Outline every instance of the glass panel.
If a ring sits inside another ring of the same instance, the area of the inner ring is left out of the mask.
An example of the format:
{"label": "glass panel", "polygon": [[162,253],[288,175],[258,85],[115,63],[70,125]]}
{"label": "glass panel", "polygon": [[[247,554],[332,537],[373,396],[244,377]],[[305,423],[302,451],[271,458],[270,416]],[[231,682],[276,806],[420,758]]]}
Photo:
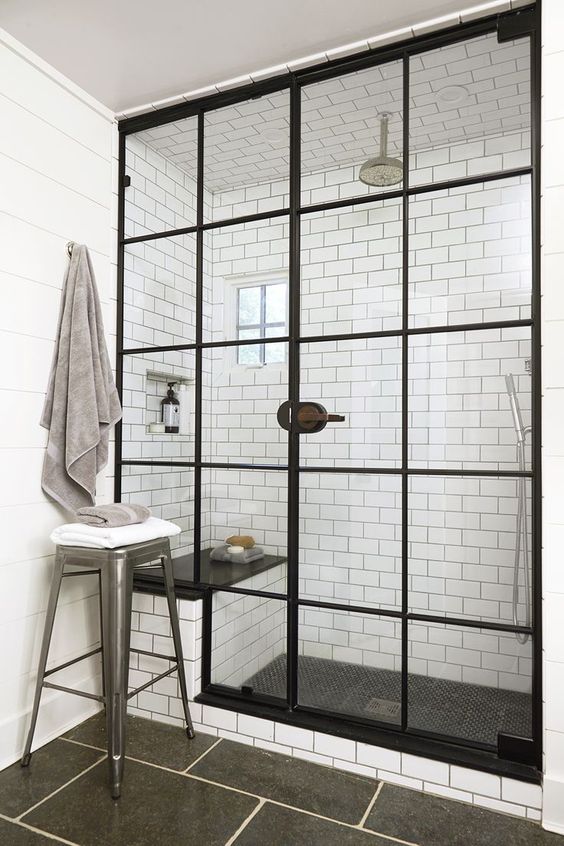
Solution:
{"label": "glass panel", "polygon": [[183,120],[159,126],[126,136],[126,173],[131,177],[131,184],[125,191],[125,237],[134,237],[196,225],[197,165],[197,116]]}
{"label": "glass panel", "polygon": [[[195,352],[191,350],[123,356],[123,391],[122,454],[124,459],[142,459],[192,461],[194,457],[194,435],[195,429],[194,410]],[[178,426],[178,432],[159,431],[160,424],[170,422],[166,416],[173,404],[161,403],[167,397],[170,382],[175,382],[173,399],[179,410],[172,412],[172,423]]]}
{"label": "glass panel", "polygon": [[410,57],[410,185],[419,185],[500,171],[529,165],[531,145],[530,92],[530,38],[525,38],[498,44],[497,34],[493,32],[486,35],[449,45]]}
{"label": "glass panel", "polygon": [[[288,262],[288,246],[289,226],[287,217],[282,217],[204,231],[203,268],[203,342],[233,340],[239,338],[238,325],[278,323],[275,336],[287,336]],[[264,325],[259,335],[265,337]]]}
{"label": "glass panel", "polygon": [[265,359],[265,364],[284,364],[287,360],[287,344],[283,342],[278,342],[264,345]]}
{"label": "glass panel", "polygon": [[177,566],[186,563],[190,566],[193,555],[194,527],[194,471],[190,468],[132,465],[125,465],[121,467],[122,479],[122,502],[148,506],[151,510],[153,516],[173,522],[181,528],[181,533],[170,538],[173,559],[178,560]]}
{"label": "glass panel", "polygon": [[[530,328],[515,328],[414,335],[409,340],[409,459],[412,467],[503,470],[530,469],[531,378],[530,373]],[[515,387],[516,407],[520,413],[527,441],[523,457],[517,447],[518,416],[512,414],[512,382]]]}
{"label": "glass panel", "polygon": [[[287,475],[285,471],[232,470],[203,468],[202,476],[202,580],[215,584],[236,584],[242,588],[286,594],[287,532]],[[229,552],[226,547],[240,543],[226,544],[227,539],[244,536],[245,551]]]}
{"label": "glass panel", "polygon": [[238,313],[237,317],[239,325],[252,324],[257,324],[261,323],[261,286],[255,286],[251,287],[242,287],[238,289]]}
{"label": "glass panel", "polygon": [[364,475],[302,473],[300,479],[300,543],[299,564],[301,597],[310,600],[401,609],[401,476],[362,474]]}
{"label": "glass panel", "polygon": [[287,285],[283,283],[268,285],[265,288],[265,319],[267,323],[286,323],[286,314],[288,294]]}
{"label": "glass panel", "polygon": [[195,342],[196,276],[195,270],[196,238],[190,234],[166,239],[160,239],[126,245],[124,249],[124,348],[137,348],[145,346],[165,346]]}
{"label": "glass panel", "polygon": [[303,344],[300,357],[301,375],[300,399],[321,402],[330,413],[344,414],[345,422],[329,423],[320,433],[300,435],[300,458],[302,465],[356,467],[401,466],[401,347],[400,338],[392,338],[333,341]]}
{"label": "glass panel", "polygon": [[344,334],[378,331],[401,328],[402,286],[402,200],[396,198],[367,205],[353,206],[346,209],[333,209],[301,217],[301,330],[303,335]]}
{"label": "glass panel", "polygon": [[212,608],[211,683],[239,689],[251,688],[253,693],[286,700],[286,602],[270,598],[236,594],[222,591],[212,593]]}
{"label": "glass panel", "polygon": [[[237,349],[237,358],[238,364],[250,366],[261,366],[261,356],[263,353],[262,345],[249,345],[247,346],[239,346]],[[244,338],[259,337],[258,330],[250,330],[241,332],[241,337]]]}
{"label": "glass panel", "polygon": [[400,189],[403,177],[403,164],[401,160],[403,137],[403,63],[399,60],[302,87],[301,169],[302,173],[301,205],[306,205]]}
{"label": "glass panel", "polygon": [[394,619],[372,615],[340,611],[325,608],[301,607],[299,613],[298,701],[300,705],[336,712],[363,719],[399,725],[401,721],[401,623]]}
{"label": "glass panel", "polygon": [[410,326],[434,326],[525,319],[531,317],[532,278],[531,188],[529,176],[476,184],[469,187],[422,194],[410,199],[409,216],[410,236],[409,283]]}
{"label": "glass panel", "polygon": [[[202,455],[204,461],[250,463],[285,464],[288,459],[288,433],[278,425],[277,409],[288,397],[287,343],[261,344],[203,349],[203,378]],[[265,363],[261,363],[261,354]]]}
{"label": "glass panel", "polygon": [[289,203],[289,91],[285,90],[206,112],[204,116],[204,190],[206,203],[205,220],[220,220],[287,207]]}
{"label": "glass panel", "polygon": [[413,622],[409,626],[408,724],[410,728],[486,744],[497,748],[497,734],[501,732],[522,737],[530,737],[532,730],[532,643],[530,638],[522,645],[513,633],[501,633],[484,628],[478,629],[427,623]]}
{"label": "glass panel", "polygon": [[[411,611],[510,624],[530,625],[532,552],[531,533],[531,480],[526,478],[430,477],[416,476],[409,479],[409,606]],[[515,585],[517,590],[517,606],[513,602]]]}

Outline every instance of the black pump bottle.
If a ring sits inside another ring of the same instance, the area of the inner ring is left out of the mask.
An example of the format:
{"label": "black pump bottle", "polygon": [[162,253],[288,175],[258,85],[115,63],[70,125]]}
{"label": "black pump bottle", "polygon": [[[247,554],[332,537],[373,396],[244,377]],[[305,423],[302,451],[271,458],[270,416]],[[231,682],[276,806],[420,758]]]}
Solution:
{"label": "black pump bottle", "polygon": [[169,382],[167,396],[161,400],[161,419],[165,426],[165,433],[179,433],[179,412],[180,406],[179,399],[172,389],[177,382]]}

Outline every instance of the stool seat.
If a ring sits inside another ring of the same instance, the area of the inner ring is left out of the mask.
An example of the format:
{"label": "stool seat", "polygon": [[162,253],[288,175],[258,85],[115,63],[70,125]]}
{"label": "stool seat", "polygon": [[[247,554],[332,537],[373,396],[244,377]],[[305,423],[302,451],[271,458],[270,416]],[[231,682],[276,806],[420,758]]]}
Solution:
{"label": "stool seat", "polygon": [[[56,546],[55,565],[46,616],[30,727],[21,761],[22,766],[28,766],[31,759],[31,749],[43,687],[60,690],[100,701],[105,705],[111,791],[113,799],[120,796],[125,757],[127,700],[165,677],[177,672],[185,716],[188,738],[194,738],[194,732],[190,713],[175,592],[169,537],[163,537],[116,548],[94,548],[61,544]],[[46,669],[52,631],[61,584],[64,578],[97,573],[99,578],[101,647],[55,668]],[[160,561],[164,574],[164,579],[174,647],[174,655],[168,656],[135,649],[130,647],[131,613],[134,570],[147,566],[154,566],[156,560]],[[103,692],[101,696],[56,684],[45,679],[58,671],[97,653],[102,655]],[[172,666],[134,691],[128,691],[129,659],[130,652],[154,656],[172,662]]]}

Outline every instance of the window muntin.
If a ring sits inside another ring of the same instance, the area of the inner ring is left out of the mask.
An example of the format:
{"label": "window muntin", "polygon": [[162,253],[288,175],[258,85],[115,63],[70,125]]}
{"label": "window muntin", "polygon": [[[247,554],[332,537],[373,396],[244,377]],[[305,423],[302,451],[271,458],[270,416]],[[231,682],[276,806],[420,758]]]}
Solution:
{"label": "window muntin", "polygon": [[[268,283],[255,283],[248,285],[242,285],[237,288],[236,307],[236,336],[238,340],[278,337],[286,334],[287,319],[286,314],[287,292],[287,281]],[[281,364],[286,361],[286,345],[282,343],[268,344],[267,343],[238,346],[237,363],[244,365]]]}

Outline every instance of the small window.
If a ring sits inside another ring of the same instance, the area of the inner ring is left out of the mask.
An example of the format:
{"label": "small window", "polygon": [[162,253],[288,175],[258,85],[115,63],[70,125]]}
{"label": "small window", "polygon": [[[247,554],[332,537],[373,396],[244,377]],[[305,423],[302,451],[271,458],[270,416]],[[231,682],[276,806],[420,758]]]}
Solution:
{"label": "small window", "polygon": [[[238,287],[237,292],[237,336],[238,340],[279,337],[286,334],[287,282],[282,282],[263,284],[256,284]],[[286,343],[267,344],[262,343],[238,347],[238,364],[253,365],[284,363],[286,359]]]}

